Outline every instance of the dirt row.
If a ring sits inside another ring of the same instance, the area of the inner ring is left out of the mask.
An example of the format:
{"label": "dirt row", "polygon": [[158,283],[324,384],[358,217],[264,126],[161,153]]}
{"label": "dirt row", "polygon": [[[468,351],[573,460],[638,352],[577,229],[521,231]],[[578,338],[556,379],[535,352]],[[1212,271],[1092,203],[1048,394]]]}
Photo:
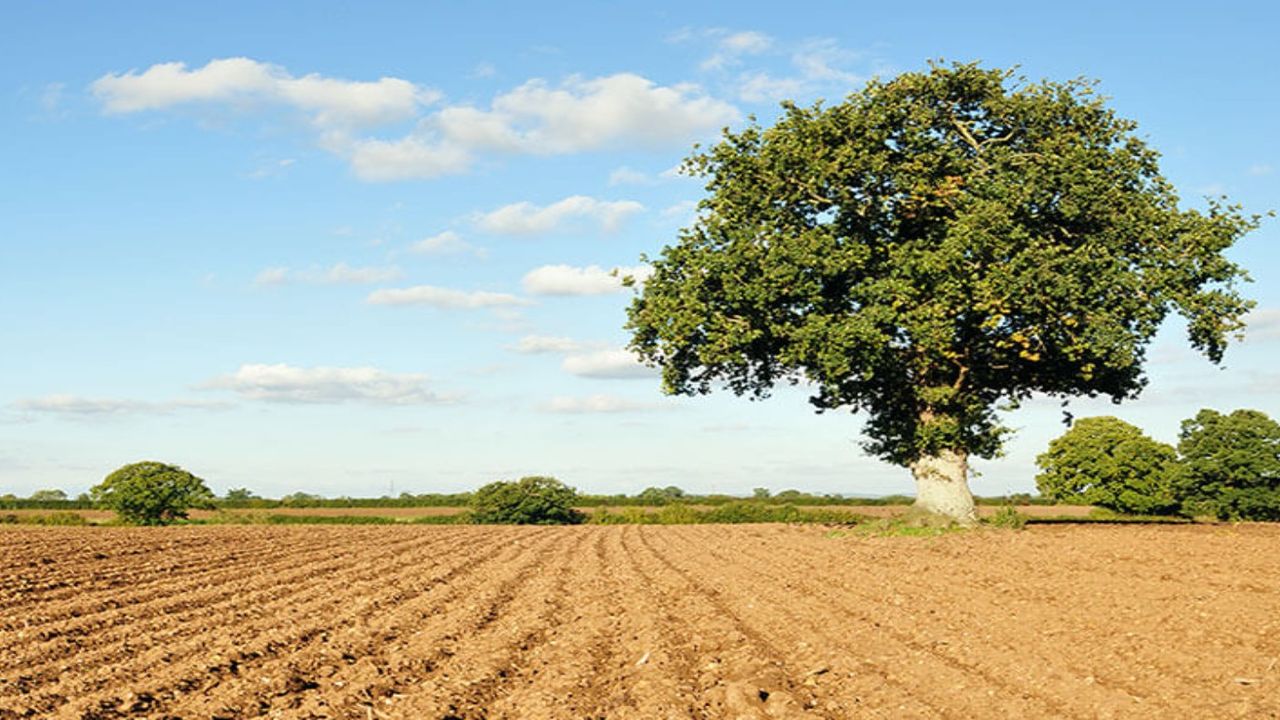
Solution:
{"label": "dirt row", "polygon": [[1041,527],[1021,532],[979,531],[931,538],[871,537],[813,526],[601,526],[550,528],[397,526],[0,529],[0,718],[671,718],[1280,717],[1280,528],[1263,526]]}

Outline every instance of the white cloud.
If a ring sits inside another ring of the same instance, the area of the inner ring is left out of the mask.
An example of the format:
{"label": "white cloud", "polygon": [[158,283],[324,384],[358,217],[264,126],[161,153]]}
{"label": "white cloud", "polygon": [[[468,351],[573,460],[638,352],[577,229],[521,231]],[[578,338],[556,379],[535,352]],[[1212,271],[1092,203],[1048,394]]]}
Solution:
{"label": "white cloud", "polygon": [[178,105],[197,103],[219,103],[245,109],[266,103],[282,104],[306,112],[316,124],[327,127],[356,127],[402,121],[417,116],[420,106],[438,100],[438,93],[398,78],[384,77],[370,83],[324,77],[317,74],[295,77],[281,67],[242,57],[213,59],[201,68],[189,70],[184,62],[157,63],[144,71],[104,75],[92,83],[91,88],[108,113],[127,113],[165,109]]}
{"label": "white cloud", "polygon": [[640,402],[610,395],[597,394],[583,397],[556,396],[538,407],[545,412],[567,414],[589,414],[638,412],[667,408],[671,406],[650,402]]}
{"label": "white cloud", "polygon": [[866,82],[866,77],[847,68],[854,63],[864,59],[863,54],[843,48],[835,41],[829,38],[806,41],[793,51],[790,58],[793,73],[781,77],[764,71],[749,71],[739,74],[737,81],[737,96],[747,102],[770,102],[785,99],[796,99],[824,92],[842,97]]}
{"label": "white cloud", "polygon": [[644,209],[640,203],[628,200],[616,201],[606,201],[580,195],[575,195],[546,206],[539,207],[527,201],[510,204],[477,216],[476,221],[479,227],[490,232],[505,234],[535,234],[549,232],[572,220],[585,219],[597,222],[605,232],[616,231],[626,219]]}
{"label": "white cloud", "polygon": [[514,345],[507,348],[521,354],[562,354],[578,352],[590,349],[598,345],[584,342],[567,337],[528,335],[523,337]]}
{"label": "white cloud", "polygon": [[655,371],[641,364],[636,356],[626,349],[609,349],[588,353],[571,355],[565,358],[562,364],[563,370],[580,377],[598,379],[623,379],[650,378],[655,376]]}
{"label": "white cloud", "polygon": [[622,278],[626,276],[634,277],[637,282],[644,282],[652,273],[652,267],[645,265],[615,268],[607,270],[599,266],[576,267],[562,264],[541,266],[527,273],[521,281],[526,292],[535,295],[551,295],[568,296],[597,295],[621,292],[626,289],[622,283]]}
{"label": "white cloud", "polygon": [[12,406],[17,410],[25,412],[71,416],[91,416],[95,417],[148,414],[166,414],[183,409],[219,409],[227,406],[223,403],[214,403],[191,400],[178,400],[163,402],[153,402],[123,399],[91,398],[67,394],[55,394],[42,397],[19,400]]}
{"label": "white cloud", "polygon": [[208,388],[231,390],[248,399],[284,403],[304,403],[327,404],[353,402],[386,405],[412,405],[440,403],[448,399],[426,389],[426,376],[412,373],[396,374],[370,367],[316,367],[308,368],[279,364],[244,364],[235,373],[215,378],[204,385]]}
{"label": "white cloud", "polygon": [[[357,177],[370,182],[433,178],[467,172],[481,152],[539,155],[556,155],[614,148],[664,148],[689,142],[736,120],[740,114],[732,104],[710,97],[694,84],[659,85],[639,75],[624,73],[594,78],[573,76],[556,85],[537,78],[493,97],[487,106],[448,105],[426,115],[423,108],[440,100],[440,93],[399,78],[386,77],[364,83],[312,74],[297,78],[279,66],[241,57],[216,59],[195,70],[180,62],[160,63],[141,71],[103,75],[90,86],[107,113],[121,114],[172,109],[181,106],[206,106],[248,112],[275,105],[305,114],[317,128],[319,146],[347,160]],[[417,120],[415,130],[399,138],[370,137],[356,132],[362,127]]]}
{"label": "white cloud", "polygon": [[313,268],[305,270],[292,270],[286,267],[280,267],[264,269],[255,278],[254,284],[264,286],[276,286],[296,282],[327,285],[348,284],[373,284],[393,281],[403,277],[403,273],[398,267],[359,267],[340,262],[328,268]]}
{"label": "white cloud", "polygon": [[276,286],[286,284],[289,280],[289,269],[285,267],[266,268],[257,274],[254,281],[254,285],[265,286]]}
{"label": "white cloud", "polygon": [[660,217],[664,219],[675,219],[685,222],[692,220],[698,208],[698,201],[688,200],[684,200],[676,203],[663,209],[660,213]]}
{"label": "white cloud", "polygon": [[803,79],[793,77],[783,78],[773,76],[766,72],[760,71],[742,74],[738,80],[738,96],[743,100],[749,102],[762,102],[793,98],[805,92],[807,84]]}
{"label": "white cloud", "polygon": [[1265,163],[1258,163],[1249,167],[1248,171],[1250,175],[1257,176],[1265,176],[1271,174],[1274,170],[1272,165]]}
{"label": "white cloud", "polygon": [[626,166],[622,166],[613,170],[610,174],[608,181],[608,186],[627,185],[651,185],[656,183],[656,179],[648,174],[638,171]]}
{"label": "white cloud", "polygon": [[380,289],[367,296],[366,303],[378,305],[421,305],[445,309],[468,309],[514,307],[532,305],[532,301],[509,294],[480,291],[464,291],[425,285],[404,288]]}
{"label": "white cloud", "polygon": [[662,86],[635,74],[621,73],[593,79],[571,77],[556,88],[537,78],[493,99],[490,111],[476,111],[460,116],[470,122],[495,121],[491,127],[505,130],[497,135],[496,149],[516,149],[533,154],[557,154],[599,149],[618,144],[664,147],[709,132],[737,119],[738,111],[730,104],[705,96],[697,86],[686,84]]}
{"label": "white cloud", "polygon": [[740,115],[733,105],[707,96],[695,85],[660,86],[641,76],[625,73],[590,79],[572,77],[555,87],[537,78],[493,98],[488,109],[465,105],[448,106],[422,119],[414,133],[398,140],[362,140],[347,144],[346,151],[359,178],[372,181],[426,179],[468,171],[479,152],[539,155],[569,154],[619,147],[663,148],[688,142],[736,120]]}
{"label": "white cloud", "polygon": [[448,230],[432,236],[424,238],[416,242],[410,247],[410,251],[417,254],[432,255],[452,255],[469,254],[478,257],[484,257],[488,254],[486,250],[468,243],[456,232]]}
{"label": "white cloud", "polygon": [[1245,319],[1247,324],[1246,331],[1246,339],[1250,341],[1259,342],[1280,339],[1280,308],[1259,308],[1250,312]]}
{"label": "white cloud", "polygon": [[773,44],[772,38],[763,33],[752,31],[745,31],[727,34],[723,31],[711,31],[719,37],[716,46],[716,52],[700,64],[702,70],[718,70],[738,63],[743,55],[752,55],[762,53],[770,49]]}
{"label": "white cloud", "polygon": [[332,143],[339,153],[348,155],[353,170],[359,179],[369,181],[395,181],[415,179],[430,179],[446,175],[454,175],[466,172],[472,163],[472,157],[469,151],[463,146],[437,142],[428,142],[412,136],[395,141],[388,141],[373,139],[356,141],[349,146],[349,150],[341,150],[342,140]]}

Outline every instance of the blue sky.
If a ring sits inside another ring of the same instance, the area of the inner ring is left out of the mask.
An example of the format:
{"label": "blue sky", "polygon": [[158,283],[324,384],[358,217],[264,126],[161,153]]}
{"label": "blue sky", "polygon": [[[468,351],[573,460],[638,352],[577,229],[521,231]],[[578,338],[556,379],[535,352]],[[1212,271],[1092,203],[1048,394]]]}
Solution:
{"label": "blue sky", "polygon": [[[871,494],[912,491],[909,475],[858,450],[860,418],[844,413],[813,414],[798,390],[756,404],[727,394],[691,399],[663,398],[654,377],[621,353],[626,295],[607,273],[658,252],[690,218],[701,186],[671,172],[693,147],[753,114],[768,123],[782,98],[835,101],[873,76],[923,68],[930,57],[1020,67],[1029,78],[1095,77],[1120,113],[1136,120],[1189,208],[1223,192],[1255,213],[1280,206],[1279,55],[1272,37],[1280,12],[1268,3],[1053,4],[679,3],[448,3],[40,3],[0,5],[0,332],[0,494],[49,487],[82,492],[120,464],[152,458],[184,465],[220,491],[242,485],[269,496],[302,489],[334,496],[461,490],[498,478],[547,473],[592,492],[635,492],[651,484],[740,494],[754,487]],[[1136,403],[1074,402],[1072,413],[1118,414],[1166,441],[1200,408],[1280,410],[1280,256],[1274,219],[1231,252],[1256,279],[1246,292],[1258,302],[1247,341],[1230,349],[1222,370],[1186,350],[1181,326],[1170,322],[1150,352],[1150,386]],[[974,490],[988,495],[1033,489],[1034,457],[1063,429],[1057,403],[1035,401],[1008,416],[1018,432],[1000,461],[978,463]]]}

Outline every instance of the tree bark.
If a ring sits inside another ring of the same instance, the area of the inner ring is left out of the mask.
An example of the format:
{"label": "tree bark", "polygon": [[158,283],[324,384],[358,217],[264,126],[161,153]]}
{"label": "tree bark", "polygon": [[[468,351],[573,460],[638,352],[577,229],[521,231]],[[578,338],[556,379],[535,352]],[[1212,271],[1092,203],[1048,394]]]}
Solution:
{"label": "tree bark", "polygon": [[916,509],[947,517],[962,525],[975,525],[978,521],[973,498],[967,483],[967,454],[944,449],[936,456],[922,457],[910,466],[917,485],[917,496],[914,505]]}

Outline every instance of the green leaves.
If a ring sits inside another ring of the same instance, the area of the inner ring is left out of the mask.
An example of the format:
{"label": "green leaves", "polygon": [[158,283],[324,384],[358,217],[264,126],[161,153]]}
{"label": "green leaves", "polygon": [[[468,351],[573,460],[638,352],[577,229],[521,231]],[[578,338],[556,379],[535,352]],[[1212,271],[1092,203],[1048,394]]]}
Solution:
{"label": "green leaves", "polygon": [[701,394],[723,386],[738,394],[766,397],[777,382],[807,383],[817,409],[866,410],[871,451],[900,465],[945,449],[988,457],[999,451],[1002,433],[992,407],[1034,395],[1135,397],[1143,388],[1145,348],[1171,311],[1187,318],[1190,343],[1217,362],[1250,305],[1235,290],[1245,273],[1221,254],[1259,222],[1236,207],[1215,204],[1206,212],[1178,210],[1178,197],[1158,169],[1158,154],[1135,135],[1135,123],[1115,116],[1088,81],[1025,83],[1006,71],[956,64],[873,82],[832,108],[790,106],[773,127],[751,126],[688,160],[686,167],[708,181],[701,217],[654,261],[655,272],[627,311],[633,349],[663,371],[664,387],[671,393]]}
{"label": "green leaves", "polygon": [[1206,409],[1200,411],[1195,418],[1183,422],[1178,447],[1184,461],[1175,481],[1179,494],[1192,511],[1202,510],[1223,519],[1244,519],[1280,521],[1280,424],[1261,412],[1253,410],[1237,410],[1227,415]]}
{"label": "green leaves", "polygon": [[579,524],[585,520],[585,516],[573,507],[577,499],[576,491],[551,477],[529,476],[514,482],[498,481],[483,486],[471,498],[471,521],[480,524]]}
{"label": "green leaves", "polygon": [[1112,416],[1081,418],[1063,435],[1051,442],[1048,450],[1036,459],[1042,472],[1036,477],[1037,490],[1045,497],[1057,501],[1077,501],[1129,514],[1159,514],[1171,512],[1178,506],[1172,491],[1172,480],[1177,468],[1174,449],[1147,436],[1137,427]]}
{"label": "green leaves", "polygon": [[188,516],[186,510],[195,507],[212,507],[213,494],[201,479],[177,466],[157,462],[147,461],[124,466],[109,475],[98,485],[91,489],[90,494],[93,501],[115,511],[125,523],[137,525],[163,525]]}

